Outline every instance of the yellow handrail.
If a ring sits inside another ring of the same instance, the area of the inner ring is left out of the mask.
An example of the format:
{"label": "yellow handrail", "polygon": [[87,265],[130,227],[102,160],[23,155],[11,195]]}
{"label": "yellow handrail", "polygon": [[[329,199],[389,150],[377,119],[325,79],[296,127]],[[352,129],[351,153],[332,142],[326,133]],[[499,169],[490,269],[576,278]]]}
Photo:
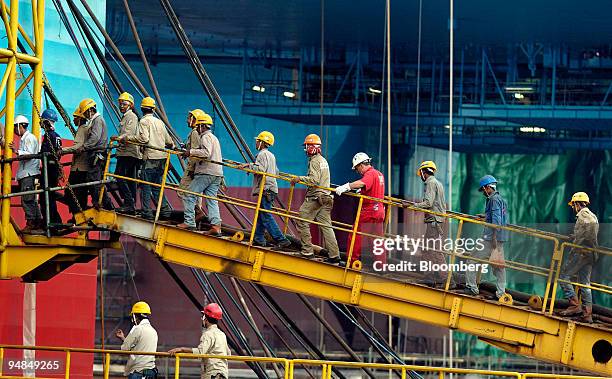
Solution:
{"label": "yellow handrail", "polygon": [[[212,358],[245,363],[250,362],[273,363],[282,364],[284,368],[284,379],[294,379],[295,365],[306,366],[320,366],[322,370],[321,378],[330,379],[334,368],[370,369],[387,371],[394,370],[401,370],[401,375],[403,379],[407,378],[407,371],[411,371],[423,373],[438,373],[438,378],[443,378],[445,374],[458,374],[465,375],[469,374],[524,379],[532,378],[553,379],[600,379],[600,377],[592,376],[528,373],[524,373],[512,371],[487,370],[477,369],[453,368],[400,364],[352,362],[327,360],[277,358],[273,357],[236,356],[180,353],[175,354],[174,379],[180,379],[180,371],[181,361],[185,359],[196,360]],[[70,357],[74,353],[102,354],[104,363],[103,378],[108,379],[110,367],[110,355],[117,355],[123,356],[132,355],[143,355],[159,357],[172,357],[173,355],[163,352],[146,352],[115,350],[41,346],[10,345],[0,344],[0,363],[3,363],[4,349],[21,350],[53,351],[66,352],[65,379],[70,379]],[[15,379],[22,378],[21,376],[5,375],[0,371],[0,379]],[[35,375],[33,379],[44,379]]]}

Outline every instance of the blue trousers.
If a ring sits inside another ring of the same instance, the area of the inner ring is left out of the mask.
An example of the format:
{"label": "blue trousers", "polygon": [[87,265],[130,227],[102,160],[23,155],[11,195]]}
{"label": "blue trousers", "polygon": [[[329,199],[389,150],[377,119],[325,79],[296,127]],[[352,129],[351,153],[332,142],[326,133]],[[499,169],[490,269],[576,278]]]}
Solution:
{"label": "blue trousers", "polygon": [[[258,244],[265,245],[266,241],[265,236],[266,229],[277,243],[287,239],[278,226],[274,217],[271,213],[263,212],[259,211],[258,218],[254,239]],[[271,210],[274,201],[278,194],[266,190],[261,202],[261,208],[268,210]]]}

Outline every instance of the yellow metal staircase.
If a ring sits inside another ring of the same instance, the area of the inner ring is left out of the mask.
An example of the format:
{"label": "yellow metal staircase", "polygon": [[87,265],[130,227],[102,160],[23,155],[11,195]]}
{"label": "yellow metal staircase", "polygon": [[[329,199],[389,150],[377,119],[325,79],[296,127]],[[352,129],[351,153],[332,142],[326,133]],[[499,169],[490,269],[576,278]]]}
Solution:
{"label": "yellow metal staircase", "polygon": [[163,224],[157,224],[135,217],[90,209],[80,216],[92,220],[96,225],[133,237],[165,261],[202,269],[285,290],[315,297],[349,304],[373,311],[415,320],[472,334],[504,350],[612,377],[612,364],[596,361],[607,349],[612,338],[612,330],[599,325],[573,322],[550,314],[405,282],[306,259],[278,251],[250,246],[245,242],[229,238],[217,238]]}

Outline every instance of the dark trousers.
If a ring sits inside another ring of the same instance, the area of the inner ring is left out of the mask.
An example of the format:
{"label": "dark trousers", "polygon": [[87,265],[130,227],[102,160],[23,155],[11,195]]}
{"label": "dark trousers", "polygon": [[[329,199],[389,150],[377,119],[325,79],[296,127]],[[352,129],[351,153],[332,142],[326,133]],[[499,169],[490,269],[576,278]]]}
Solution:
{"label": "dark trousers", "polygon": [[[124,156],[118,156],[116,165],[115,174],[118,175],[131,178],[137,178],[137,173],[142,161],[134,157]],[[122,196],[125,208],[134,208],[137,196],[137,182],[119,179],[117,181],[121,196]]]}
{"label": "dark trousers", "polygon": [[[48,197],[49,195],[49,223],[62,223],[60,215],[57,209],[57,204],[58,192],[49,192]],[[48,188],[57,187],[59,184],[60,171],[61,167],[56,164],[48,163],[46,168],[47,176],[47,182]],[[45,193],[41,193],[39,196],[39,202],[43,220],[47,223],[46,216],[46,204]],[[44,178],[40,179],[44,188]]]}
{"label": "dark trousers", "polygon": [[[64,197],[66,199],[66,203],[69,207],[71,213],[74,214],[86,209],[87,209],[88,187],[80,187],[78,188],[66,189]],[[69,177],[68,181],[70,185],[74,185],[83,183],[87,183],[88,172],[84,171],[71,171]]]}
{"label": "dark trousers", "polygon": [[[88,173],[88,182],[98,181],[102,180],[103,176],[106,158],[105,159],[105,155],[103,159],[98,159],[95,164],[93,164],[91,169]],[[92,186],[88,187],[90,193],[92,197],[92,205],[97,206],[99,200],[100,192],[104,185],[100,184]],[[111,210],[114,208],[111,201],[107,191],[104,192],[102,199],[102,206],[104,209]]]}
{"label": "dark trousers", "polygon": [[[143,216],[150,218],[154,216],[158,205],[157,203],[160,195],[160,187],[143,184],[142,187],[142,212]],[[144,180],[152,183],[161,184],[166,159],[147,160],[144,165]],[[162,197],[160,215],[168,217],[172,211],[169,204],[164,194]]]}

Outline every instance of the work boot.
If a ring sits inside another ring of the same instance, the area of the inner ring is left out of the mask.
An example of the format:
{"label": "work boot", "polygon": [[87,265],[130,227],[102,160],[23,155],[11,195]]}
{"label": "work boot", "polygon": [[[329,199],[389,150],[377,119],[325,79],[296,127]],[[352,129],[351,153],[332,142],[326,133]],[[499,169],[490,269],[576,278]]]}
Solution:
{"label": "work boot", "polygon": [[217,237],[221,237],[222,235],[221,229],[220,225],[212,225],[210,229],[204,233],[204,234]]}
{"label": "work boot", "polygon": [[569,305],[567,309],[558,313],[562,316],[573,316],[582,314],[582,308],[577,296],[575,296],[570,299],[569,300]]}
{"label": "work boot", "polygon": [[583,308],[583,313],[579,320],[580,321],[587,323],[593,323],[592,312],[592,305],[588,305]]}
{"label": "work boot", "polygon": [[20,231],[25,234],[30,234],[32,230],[33,230],[35,226],[32,220],[26,220],[26,224],[24,228]]}
{"label": "work boot", "polygon": [[289,239],[285,239],[277,243],[277,247],[280,248],[285,248],[291,246],[291,241],[287,240]]}
{"label": "work boot", "polygon": [[119,213],[130,215],[135,215],[136,213],[134,207],[131,207],[128,206],[124,207],[120,207],[115,209],[116,212]]}

